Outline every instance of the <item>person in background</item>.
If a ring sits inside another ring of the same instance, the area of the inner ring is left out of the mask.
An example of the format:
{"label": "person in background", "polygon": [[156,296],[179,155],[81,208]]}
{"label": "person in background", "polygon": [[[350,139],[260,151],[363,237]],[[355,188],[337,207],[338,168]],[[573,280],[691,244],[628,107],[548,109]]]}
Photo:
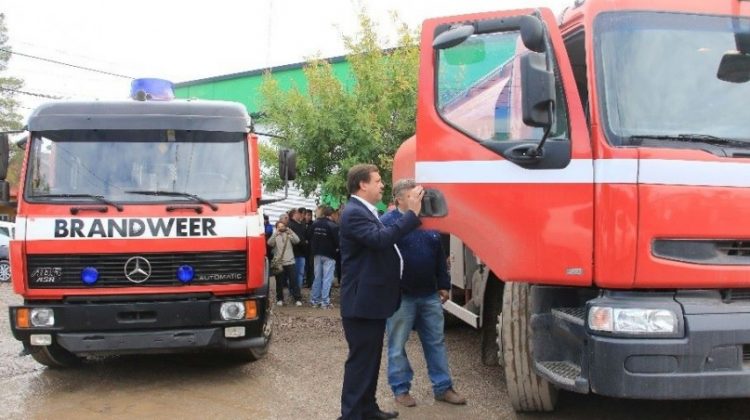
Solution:
{"label": "person in background", "polygon": [[273,225],[269,222],[269,216],[264,214],[263,219],[264,217],[264,230],[266,242],[266,257],[269,263],[272,257],[272,248],[267,242],[273,233],[274,229]]}
{"label": "person in background", "polygon": [[351,197],[342,214],[340,229],[340,245],[342,258],[341,309],[342,324],[349,351],[345,364],[341,402],[341,416],[342,420],[389,419],[397,417],[399,413],[382,411],[377,404],[376,395],[386,321],[399,307],[400,293],[399,286],[403,262],[396,242],[421,224],[418,217],[424,192],[420,186],[410,191],[407,198],[408,209],[403,216],[391,226],[385,227],[378,218],[375,204],[381,200],[384,187],[377,166],[368,164],[352,166],[347,175],[347,188]]}
{"label": "person in background", "polygon": [[[416,402],[409,392],[414,375],[405,350],[405,346],[411,331],[415,329],[419,337],[424,354],[435,400],[459,405],[466,404],[466,399],[454,390],[449,368],[444,336],[444,320],[442,304],[448,299],[451,284],[440,234],[432,230],[416,229],[401,237],[397,243],[404,261],[404,269],[400,284],[401,300],[400,307],[386,322],[386,334],[388,338],[388,380],[397,403],[407,407],[415,406]],[[393,189],[393,196],[397,207],[383,216],[381,220],[385,226],[392,226],[402,219],[409,210],[407,195],[418,186],[411,178],[395,182]]]}
{"label": "person in background", "polygon": [[307,209],[305,215],[304,223],[305,223],[309,239],[309,245],[307,248],[305,267],[304,287],[311,288],[315,277],[314,270],[313,256],[312,249],[312,226],[314,222],[313,213],[312,209]]}
{"label": "person in background", "polygon": [[283,306],[284,299],[283,294],[283,288],[286,283],[293,298],[296,306],[302,306],[300,290],[295,281],[296,277],[294,256],[292,246],[300,241],[297,235],[282,222],[278,221],[276,225],[276,229],[268,240],[268,245],[272,247],[275,254],[274,257],[280,259],[283,267],[283,273],[275,275],[276,281],[276,292],[277,306]]}
{"label": "person in background", "polygon": [[292,209],[289,213],[290,219],[287,226],[296,234],[300,241],[293,247],[297,287],[301,290],[305,273],[305,266],[307,250],[309,243],[309,234],[304,222],[304,220],[306,209],[302,208],[296,209]]}
{"label": "person in background", "polygon": [[[335,259],[335,267],[334,276],[337,282],[337,285],[340,285],[341,277],[341,254],[339,249],[336,254]],[[331,220],[338,225],[339,225],[341,211],[343,211],[343,205],[338,209],[334,210],[331,216]]]}
{"label": "person in background", "polygon": [[315,307],[321,307],[327,309],[334,308],[330,301],[330,292],[333,281],[335,266],[335,259],[339,246],[339,226],[330,219],[333,212],[332,207],[324,206],[322,210],[322,216],[317,219],[312,225],[311,251],[314,256],[313,262],[315,275],[312,287],[310,303]]}

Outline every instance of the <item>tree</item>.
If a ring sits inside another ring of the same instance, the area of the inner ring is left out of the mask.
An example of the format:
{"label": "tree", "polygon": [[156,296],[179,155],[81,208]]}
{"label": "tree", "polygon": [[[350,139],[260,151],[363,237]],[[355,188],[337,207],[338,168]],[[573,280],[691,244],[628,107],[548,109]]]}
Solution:
{"label": "tree", "polygon": [[[16,112],[20,104],[15,99],[15,95],[20,88],[24,85],[22,80],[14,77],[5,77],[1,74],[6,71],[8,62],[11,55],[11,47],[7,44],[8,40],[7,31],[4,14],[0,13],[0,131],[20,130],[22,126],[22,116]],[[10,151],[10,159],[7,178],[8,182],[12,185],[18,185],[23,156],[23,151],[15,147],[11,146]]]}
{"label": "tree", "polygon": [[[23,81],[17,78],[0,76],[0,131],[17,130],[22,127],[21,116],[17,112],[19,104],[14,98],[16,93],[23,85]],[[8,40],[7,31],[4,14],[0,13],[0,73],[5,72],[11,55],[11,48],[7,44]]]}
{"label": "tree", "polygon": [[298,177],[295,183],[306,196],[316,192],[341,199],[346,196],[346,172],[356,163],[372,163],[378,165],[385,184],[390,185],[393,157],[400,144],[415,133],[416,94],[418,71],[418,34],[393,15],[398,39],[395,48],[384,50],[382,46],[388,41],[379,39],[374,23],[363,9],[359,15],[359,32],[354,36],[342,36],[351,70],[348,83],[343,83],[335,76],[331,64],[320,58],[309,60],[303,68],[308,88],[305,93],[297,86],[284,90],[270,74],[266,74],[261,87],[264,117],[260,122],[282,138],[273,138],[261,147],[261,158],[266,168],[264,172],[264,185],[271,191],[279,188],[276,148],[281,147],[291,148],[298,153]]}

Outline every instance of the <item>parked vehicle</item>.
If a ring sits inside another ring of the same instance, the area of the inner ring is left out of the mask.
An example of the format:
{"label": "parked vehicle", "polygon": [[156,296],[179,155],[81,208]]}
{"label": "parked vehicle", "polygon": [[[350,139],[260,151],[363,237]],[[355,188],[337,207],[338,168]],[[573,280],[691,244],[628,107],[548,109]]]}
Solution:
{"label": "parked vehicle", "polygon": [[11,273],[9,257],[9,249],[8,245],[0,245],[0,282],[9,282],[11,279]]}
{"label": "parked vehicle", "polygon": [[412,176],[427,187],[424,225],[453,235],[453,296],[444,308],[482,331],[482,360],[504,364],[508,393],[516,411],[553,410],[559,389],[624,398],[669,399],[750,397],[750,220],[745,216],[750,195],[750,110],[750,2],[735,0],[579,0],[558,19],[547,9],[491,12],[426,20],[422,29],[417,134],[402,145],[395,158],[394,179]]}
{"label": "parked vehicle", "polygon": [[[24,304],[10,307],[11,331],[38,362],[51,367],[70,366],[86,355],[188,351],[214,349],[251,361],[265,356],[272,337],[264,236],[257,137],[248,131],[247,111],[239,103],[172,100],[171,83],[157,80],[135,80],[132,101],[54,102],[40,106],[29,116],[24,175],[19,190],[16,238],[10,244],[14,291],[24,297]],[[8,151],[4,150],[0,165],[7,167]],[[0,191],[7,193],[7,182],[1,182]],[[283,163],[293,166],[285,154]],[[288,179],[295,177],[291,166]]]}

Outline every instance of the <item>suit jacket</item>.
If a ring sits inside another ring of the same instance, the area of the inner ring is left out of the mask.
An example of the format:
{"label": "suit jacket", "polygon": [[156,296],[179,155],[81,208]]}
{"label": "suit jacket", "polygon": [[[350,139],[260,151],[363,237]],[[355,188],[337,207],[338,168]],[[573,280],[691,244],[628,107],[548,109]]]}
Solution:
{"label": "suit jacket", "polygon": [[351,198],[341,216],[340,235],[340,248],[342,264],[341,297],[341,316],[351,318],[387,319],[397,310],[400,303],[400,260],[394,246],[398,240],[421,224],[418,218],[413,212],[409,211],[393,225],[386,227],[379,220],[365,205],[355,198]]}

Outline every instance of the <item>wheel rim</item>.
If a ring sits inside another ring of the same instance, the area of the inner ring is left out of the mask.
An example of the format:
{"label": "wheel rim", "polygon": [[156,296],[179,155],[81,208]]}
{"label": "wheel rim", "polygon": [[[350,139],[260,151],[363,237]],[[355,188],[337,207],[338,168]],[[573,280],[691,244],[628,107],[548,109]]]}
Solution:
{"label": "wheel rim", "polygon": [[11,276],[10,269],[10,265],[6,262],[2,262],[4,263],[0,263],[0,281],[9,281]]}

